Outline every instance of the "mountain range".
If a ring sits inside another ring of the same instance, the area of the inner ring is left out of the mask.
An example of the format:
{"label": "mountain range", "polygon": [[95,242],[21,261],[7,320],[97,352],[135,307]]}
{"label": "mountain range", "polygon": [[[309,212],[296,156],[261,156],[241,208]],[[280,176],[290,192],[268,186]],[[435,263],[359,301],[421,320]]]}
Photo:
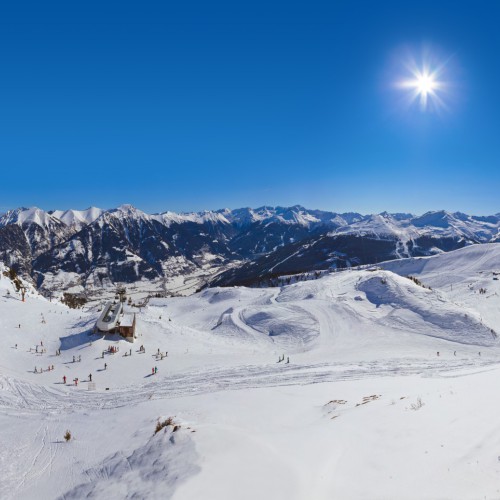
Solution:
{"label": "mountain range", "polygon": [[[25,277],[29,277],[42,293],[68,291],[89,293],[127,283],[155,284],[166,292],[178,290],[190,291],[212,285],[262,285],[279,276],[311,271],[341,268],[413,256],[425,256],[457,249],[468,245],[499,241],[500,235],[500,214],[488,216],[474,216],[458,212],[434,211],[419,215],[383,212],[379,214],[339,213],[307,209],[301,206],[228,209],[195,213],[173,213],[148,214],[130,205],[107,210],[92,207],[86,210],[46,211],[36,208],[17,208],[0,216],[0,259]],[[188,280],[191,286],[182,288]]]}

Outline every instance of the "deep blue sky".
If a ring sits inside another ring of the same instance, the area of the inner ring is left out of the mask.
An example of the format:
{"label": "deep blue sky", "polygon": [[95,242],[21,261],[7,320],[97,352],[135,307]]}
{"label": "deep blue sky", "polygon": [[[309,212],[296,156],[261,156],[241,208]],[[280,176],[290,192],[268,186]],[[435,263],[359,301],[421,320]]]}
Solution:
{"label": "deep blue sky", "polygon": [[[168,210],[184,211],[246,206],[303,204],[308,207],[342,211],[379,212],[383,210],[420,212],[441,208],[479,214],[500,212],[500,35],[498,2],[385,2],[381,1],[279,2],[64,2],[3,2],[0,11],[0,209],[36,205],[46,209],[84,208],[91,205],[107,208],[129,202],[148,212]],[[435,60],[448,61],[446,68],[448,110],[439,112],[401,105],[404,92],[393,85],[405,74],[405,59],[409,53],[418,60],[425,46]]]}

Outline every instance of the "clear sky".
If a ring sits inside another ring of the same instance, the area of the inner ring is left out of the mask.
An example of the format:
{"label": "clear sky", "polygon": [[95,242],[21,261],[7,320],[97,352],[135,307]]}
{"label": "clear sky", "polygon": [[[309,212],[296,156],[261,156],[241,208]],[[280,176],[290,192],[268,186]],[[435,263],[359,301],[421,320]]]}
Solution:
{"label": "clear sky", "polygon": [[[417,2],[351,1],[153,2],[3,2],[0,11],[0,209],[37,205],[45,209],[85,208],[91,205],[108,208],[129,202],[148,212],[201,210],[228,207],[301,204],[309,208],[369,213],[387,210],[419,213],[440,208],[478,214],[500,213],[500,3],[492,1],[421,1]],[[418,101],[408,104],[409,90],[397,85],[408,75],[408,63],[413,59],[419,69],[426,59],[433,70],[440,67],[443,87],[436,91],[443,104],[422,108]]]}

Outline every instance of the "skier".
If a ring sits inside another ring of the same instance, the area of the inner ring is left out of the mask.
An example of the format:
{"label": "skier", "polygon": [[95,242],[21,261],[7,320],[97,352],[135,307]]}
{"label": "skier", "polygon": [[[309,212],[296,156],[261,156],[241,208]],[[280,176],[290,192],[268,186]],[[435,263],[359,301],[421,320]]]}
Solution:
{"label": "skier", "polygon": [[437,353],[438,358],[440,355],[439,350]]}
{"label": "skier", "polygon": [[79,357],[78,361],[81,362],[81,355],[79,355]]}
{"label": "skier", "polygon": [[66,384],[66,376],[63,376],[63,383]]}
{"label": "skier", "polygon": [[75,356],[73,356],[73,364],[75,361]]}
{"label": "skier", "polygon": [[152,369],[152,375],[156,374],[155,373],[154,366]]}
{"label": "skier", "polygon": [[154,372],[156,374],[158,370],[156,366],[155,365]]}
{"label": "skier", "polygon": [[92,382],[92,374],[89,374],[89,381]]}
{"label": "skier", "polygon": [[16,345],[15,343],[15,349],[19,348],[18,347],[17,343]]}
{"label": "skier", "polygon": [[36,366],[34,369],[34,373],[38,373],[37,370]]}
{"label": "skier", "polygon": [[107,368],[107,364],[105,362],[104,366],[104,370],[108,369]]}
{"label": "skier", "polygon": [[131,357],[132,353],[132,349],[131,348],[129,354]]}
{"label": "skier", "polygon": [[285,363],[289,364],[289,357],[287,357],[287,362]]}

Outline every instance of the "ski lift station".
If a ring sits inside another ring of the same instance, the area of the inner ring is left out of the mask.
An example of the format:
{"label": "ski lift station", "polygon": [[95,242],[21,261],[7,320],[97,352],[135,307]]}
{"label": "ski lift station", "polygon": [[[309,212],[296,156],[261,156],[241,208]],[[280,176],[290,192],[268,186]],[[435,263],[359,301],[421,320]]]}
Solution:
{"label": "ski lift station", "polygon": [[104,308],[100,316],[96,322],[95,331],[106,334],[109,333],[117,333],[130,342],[133,342],[135,337],[135,330],[136,322],[135,313],[125,313],[122,302],[114,303],[110,301]]}

